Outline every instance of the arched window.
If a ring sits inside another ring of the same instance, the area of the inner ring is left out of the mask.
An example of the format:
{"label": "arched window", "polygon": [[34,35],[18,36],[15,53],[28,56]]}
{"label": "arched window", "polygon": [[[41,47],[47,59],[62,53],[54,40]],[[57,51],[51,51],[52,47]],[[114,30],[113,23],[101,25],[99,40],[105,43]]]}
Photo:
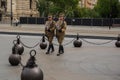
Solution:
{"label": "arched window", "polygon": [[32,9],[32,0],[30,0],[30,9]]}

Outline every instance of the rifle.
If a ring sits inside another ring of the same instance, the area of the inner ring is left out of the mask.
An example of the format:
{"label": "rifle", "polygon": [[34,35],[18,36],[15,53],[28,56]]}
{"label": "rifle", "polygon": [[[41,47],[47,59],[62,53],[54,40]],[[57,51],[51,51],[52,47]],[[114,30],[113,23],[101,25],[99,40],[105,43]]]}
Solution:
{"label": "rifle", "polygon": [[64,19],[62,23],[60,26],[59,32],[62,32],[62,30],[65,24],[64,23]]}
{"label": "rifle", "polygon": [[54,22],[52,20],[52,23],[51,23],[49,28],[48,29],[49,33],[50,31],[50,27],[51,29],[54,25]]}

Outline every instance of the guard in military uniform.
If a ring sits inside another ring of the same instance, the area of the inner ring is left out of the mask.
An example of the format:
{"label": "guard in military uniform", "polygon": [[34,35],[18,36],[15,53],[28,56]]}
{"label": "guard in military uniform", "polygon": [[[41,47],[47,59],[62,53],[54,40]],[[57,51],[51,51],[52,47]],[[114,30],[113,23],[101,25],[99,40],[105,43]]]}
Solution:
{"label": "guard in military uniform", "polygon": [[64,14],[60,13],[59,18],[59,19],[56,24],[56,36],[59,44],[59,48],[57,56],[59,56],[59,55],[64,53],[64,49],[62,44],[64,39],[66,29],[66,25],[67,25],[65,20],[64,19]]}
{"label": "guard in military uniform", "polygon": [[50,49],[52,54],[53,51],[54,53],[54,47],[52,42],[54,37],[55,27],[55,21],[53,19],[52,15],[48,15],[48,19],[45,24],[45,34],[48,39],[49,43],[48,49],[46,53],[47,54],[49,54],[50,53]]}

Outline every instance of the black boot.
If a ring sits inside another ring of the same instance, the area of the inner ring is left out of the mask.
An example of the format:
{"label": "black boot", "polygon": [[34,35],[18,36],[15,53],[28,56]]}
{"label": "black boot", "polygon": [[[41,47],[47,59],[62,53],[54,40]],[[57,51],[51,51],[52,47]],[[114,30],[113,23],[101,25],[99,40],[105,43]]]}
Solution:
{"label": "black boot", "polygon": [[64,52],[64,49],[62,44],[61,46],[61,54],[65,53]]}
{"label": "black boot", "polygon": [[55,52],[54,51],[54,47],[52,43],[51,46],[52,50],[51,53]]}
{"label": "black boot", "polygon": [[59,44],[59,49],[58,53],[60,53],[61,49],[61,46]]}
{"label": "black boot", "polygon": [[61,53],[62,55],[62,47],[63,46],[59,45],[59,50],[57,55],[58,57]]}
{"label": "black boot", "polygon": [[47,54],[49,54],[51,46],[50,44],[46,53]]}

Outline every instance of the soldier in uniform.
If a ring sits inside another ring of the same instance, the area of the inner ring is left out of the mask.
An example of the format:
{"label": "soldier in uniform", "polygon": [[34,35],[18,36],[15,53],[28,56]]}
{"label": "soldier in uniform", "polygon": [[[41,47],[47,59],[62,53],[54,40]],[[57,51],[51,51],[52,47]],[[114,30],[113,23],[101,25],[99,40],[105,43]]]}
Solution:
{"label": "soldier in uniform", "polygon": [[67,25],[65,20],[64,19],[64,15],[65,14],[61,13],[60,12],[59,19],[56,24],[56,36],[59,44],[59,48],[57,56],[59,56],[59,55],[64,53],[64,49],[62,44],[64,39],[66,29],[66,25]]}
{"label": "soldier in uniform", "polygon": [[52,54],[53,51],[54,53],[54,47],[52,42],[54,37],[55,27],[55,21],[53,19],[52,15],[50,13],[48,16],[48,19],[45,24],[45,34],[48,39],[49,44],[48,49],[46,53],[47,54],[49,54],[50,53],[50,49]]}

